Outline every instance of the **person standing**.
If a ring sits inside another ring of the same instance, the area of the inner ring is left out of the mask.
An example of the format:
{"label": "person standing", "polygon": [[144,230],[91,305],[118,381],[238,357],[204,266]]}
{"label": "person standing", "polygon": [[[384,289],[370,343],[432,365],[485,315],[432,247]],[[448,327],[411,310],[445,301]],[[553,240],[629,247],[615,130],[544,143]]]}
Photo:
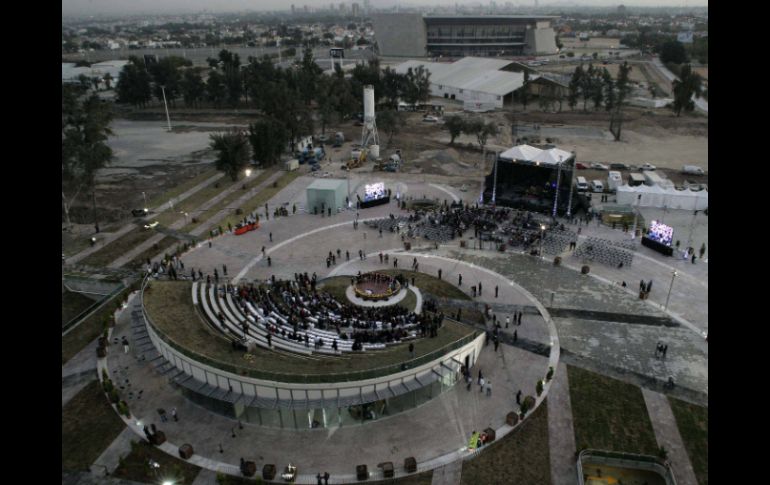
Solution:
{"label": "person standing", "polygon": [[478,295],[481,296],[482,292],[482,284],[483,283],[479,282],[478,289]]}
{"label": "person standing", "polygon": [[521,394],[523,393],[519,389],[516,395],[516,401],[517,405],[520,405],[521,403]]}
{"label": "person standing", "polygon": [[325,472],[323,476],[324,480],[324,485],[328,485],[328,481],[330,477],[330,475],[328,471],[326,472]]}
{"label": "person standing", "polygon": [[179,421],[176,408],[172,408],[171,413],[172,417],[175,422],[177,422]]}
{"label": "person standing", "polygon": [[486,382],[484,378],[482,377],[479,381],[480,389],[480,393],[483,392],[485,385]]}
{"label": "person standing", "polygon": [[491,385],[491,380],[487,382],[486,387],[486,393],[487,397],[491,397],[492,390]]}
{"label": "person standing", "polygon": [[509,328],[510,321],[510,317],[508,316],[506,316],[506,321],[505,328]]}
{"label": "person standing", "polygon": [[440,267],[438,270],[438,279],[441,280],[442,278],[442,270]]}
{"label": "person standing", "polygon": [[410,343],[409,348],[410,356],[413,360],[415,356],[414,348],[414,344],[412,343]]}
{"label": "person standing", "polygon": [[496,335],[493,340],[494,342],[494,351],[497,352],[499,345],[499,339]]}
{"label": "person standing", "polygon": [[703,258],[706,251],[706,245],[707,244],[703,243],[700,249],[699,254],[700,259],[704,259]]}
{"label": "person standing", "polygon": [[122,341],[122,342],[124,349],[124,353],[128,353],[129,349],[129,341],[128,341],[126,336],[123,336]]}
{"label": "person standing", "polygon": [[272,232],[270,232],[269,235],[269,241],[272,242],[273,242]]}
{"label": "person standing", "polygon": [[517,330],[515,330],[513,336],[513,342],[516,343],[517,341]]}
{"label": "person standing", "polygon": [[495,298],[498,298],[499,288],[496,284],[495,289]]}
{"label": "person standing", "polygon": [[461,286],[462,284],[462,275],[460,274],[458,274],[458,286]]}

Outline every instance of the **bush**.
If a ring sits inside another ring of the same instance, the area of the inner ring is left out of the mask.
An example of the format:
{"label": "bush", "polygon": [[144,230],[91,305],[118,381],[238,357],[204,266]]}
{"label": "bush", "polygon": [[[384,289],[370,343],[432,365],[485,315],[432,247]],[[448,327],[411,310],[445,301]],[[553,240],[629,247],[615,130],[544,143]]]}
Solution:
{"label": "bush", "polygon": [[581,269],[581,274],[585,275],[589,274],[590,270],[590,267],[587,265],[583,265]]}
{"label": "bush", "polygon": [[662,459],[664,460],[667,459],[668,452],[664,446],[660,446],[658,450],[658,456]]}
{"label": "bush", "polygon": [[110,401],[114,404],[118,404],[120,400],[118,390],[113,387],[108,393]]}
{"label": "bush", "polygon": [[548,373],[546,375],[546,380],[549,381],[552,379],[554,373],[554,369],[553,367],[549,367]]}
{"label": "bush", "polygon": [[130,414],[128,406],[126,402],[124,401],[120,401],[117,405],[118,412],[126,417],[130,417]]}
{"label": "bush", "polygon": [[540,380],[538,380],[536,386],[537,397],[538,396],[540,396],[542,394],[543,390],[543,382]]}
{"label": "bush", "polygon": [[109,380],[109,376],[105,367],[104,369],[103,367],[102,372],[102,377],[103,381],[105,380]]}
{"label": "bush", "polygon": [[107,378],[105,378],[102,383],[104,392],[109,394],[114,390],[114,386],[111,380]]}
{"label": "bush", "polygon": [[574,52],[570,52],[572,51],[566,53],[567,58],[568,57],[571,58],[575,56]]}

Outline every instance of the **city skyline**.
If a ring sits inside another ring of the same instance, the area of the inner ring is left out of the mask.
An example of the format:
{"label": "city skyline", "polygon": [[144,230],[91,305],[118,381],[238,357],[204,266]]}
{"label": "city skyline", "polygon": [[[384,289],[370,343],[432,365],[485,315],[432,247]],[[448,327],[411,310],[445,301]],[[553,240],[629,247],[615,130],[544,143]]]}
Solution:
{"label": "city skyline", "polygon": [[[290,11],[292,4],[281,0],[219,0],[215,3],[205,0],[114,0],[107,2],[96,2],[92,0],[62,0],[62,16],[112,15],[128,15],[150,13],[195,13],[205,11],[211,13],[224,13],[270,11]],[[389,8],[399,5],[405,7],[430,7],[458,5],[467,7],[488,6],[493,3],[500,7],[510,2],[514,7],[525,9],[534,8],[537,2],[541,8],[608,7],[617,6],[623,4],[628,7],[643,7],[647,8],[664,7],[672,8],[683,7],[707,7],[709,2],[701,0],[636,0],[624,1],[612,0],[550,1],[546,0],[514,1],[508,2],[503,0],[494,2],[469,1],[458,1],[447,4],[445,0],[371,0],[370,5],[372,9]],[[298,10],[306,6],[316,9],[328,9],[330,4],[329,0],[302,0],[294,3]],[[342,3],[348,6],[358,2],[363,14],[363,1],[355,2],[349,0],[345,2],[333,2],[336,8]]]}

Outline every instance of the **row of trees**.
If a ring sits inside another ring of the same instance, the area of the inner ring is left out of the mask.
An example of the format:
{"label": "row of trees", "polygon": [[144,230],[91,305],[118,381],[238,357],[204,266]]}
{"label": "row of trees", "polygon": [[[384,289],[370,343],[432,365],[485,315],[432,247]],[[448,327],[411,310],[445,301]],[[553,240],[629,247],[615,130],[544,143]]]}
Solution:
{"label": "row of trees", "polygon": [[595,111],[603,106],[606,111],[618,110],[623,106],[630,91],[629,75],[632,68],[625,62],[620,66],[617,80],[613,79],[606,68],[599,68],[589,64],[587,69],[584,69],[582,64],[576,67],[569,84],[567,100],[570,107],[573,111],[581,99],[583,104],[582,110],[586,112],[589,99],[593,104]]}
{"label": "row of trees", "polygon": [[470,135],[475,136],[480,147],[483,150],[490,136],[494,136],[498,134],[498,126],[492,122],[486,122],[480,118],[474,118],[466,119],[456,115],[448,117],[445,121],[444,128],[449,131],[450,137],[450,144],[454,144],[455,139],[463,133]]}

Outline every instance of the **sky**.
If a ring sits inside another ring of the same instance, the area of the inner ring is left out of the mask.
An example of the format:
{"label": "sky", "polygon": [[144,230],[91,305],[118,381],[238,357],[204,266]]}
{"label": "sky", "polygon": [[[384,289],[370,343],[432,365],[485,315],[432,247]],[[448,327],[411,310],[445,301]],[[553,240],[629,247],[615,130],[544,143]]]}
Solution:
{"label": "sky", "polygon": [[[293,2],[299,9],[303,6],[328,8],[331,2],[338,8],[340,1],[322,0],[62,0],[62,15],[71,16],[81,16],[105,14],[180,13],[199,12],[205,10],[213,13],[243,11],[288,10]],[[638,6],[656,7],[661,6],[681,7],[708,6],[708,0],[539,0],[540,6],[577,5],[612,7],[622,3],[629,7]],[[489,0],[454,0],[370,0],[371,8],[387,8],[396,5],[421,5],[430,6],[459,4],[490,4]],[[536,0],[495,0],[498,5],[503,5],[509,1],[515,6],[533,6]],[[344,0],[348,9],[353,0]],[[363,8],[363,0],[356,1]]]}

